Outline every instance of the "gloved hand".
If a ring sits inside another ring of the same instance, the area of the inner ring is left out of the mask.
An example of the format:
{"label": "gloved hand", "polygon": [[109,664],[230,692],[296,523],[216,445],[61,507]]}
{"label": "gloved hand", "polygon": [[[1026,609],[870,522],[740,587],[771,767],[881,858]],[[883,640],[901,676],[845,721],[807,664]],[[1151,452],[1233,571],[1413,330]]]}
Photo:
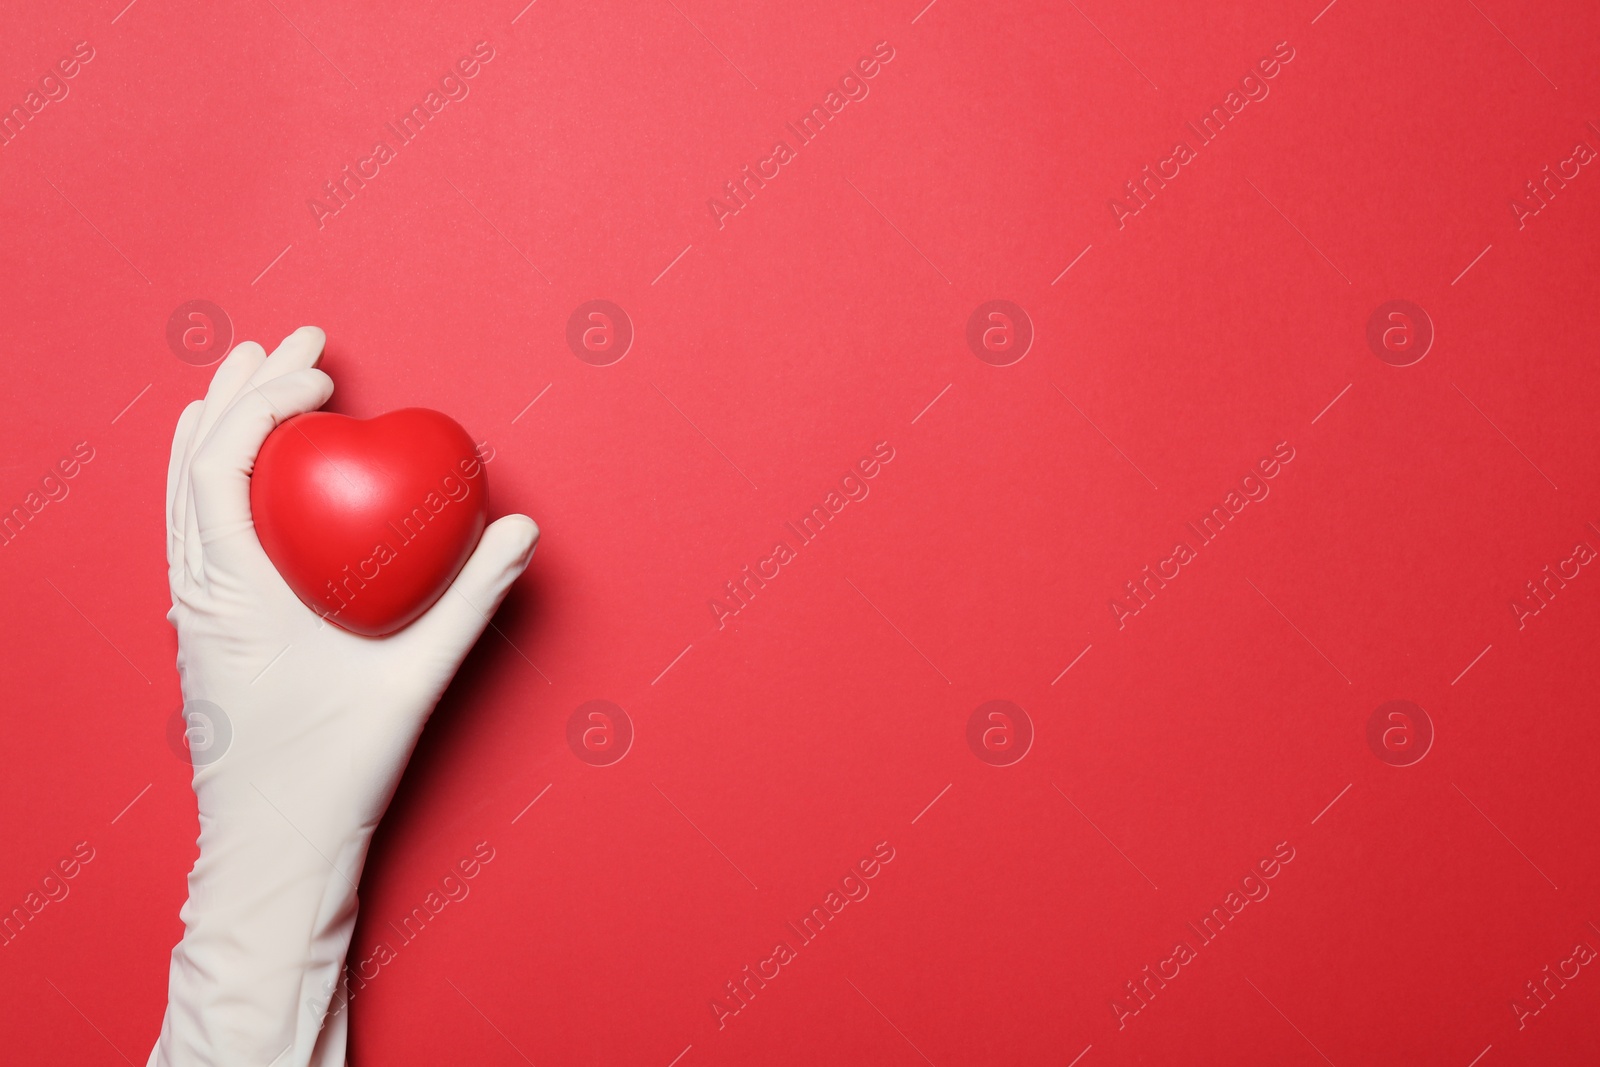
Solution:
{"label": "gloved hand", "polygon": [[432,708],[534,550],[539,530],[527,516],[510,515],[491,524],[451,588],[424,616],[403,631],[379,639],[355,635],[317,617],[286,585],[260,547],[249,510],[249,478],[258,449],[278,423],[326,403],[334,384],[317,366],[325,340],[321,330],[303,326],[269,356],[253,341],[236,346],[216,371],[204,400],[189,404],[178,422],[168,474],[168,564],[185,709],[204,709],[212,747],[192,751],[200,826],[199,857],[189,875],[183,937],[171,956],[168,1009],[150,1065],[343,1065],[347,1016],[340,1008],[343,964],[357,912],[356,889],[371,837]]}

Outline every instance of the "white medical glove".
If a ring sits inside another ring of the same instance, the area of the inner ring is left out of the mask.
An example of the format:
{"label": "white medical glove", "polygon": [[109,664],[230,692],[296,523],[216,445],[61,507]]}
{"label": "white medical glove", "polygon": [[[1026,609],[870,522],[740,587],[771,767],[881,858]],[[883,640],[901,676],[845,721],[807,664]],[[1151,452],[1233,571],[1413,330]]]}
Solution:
{"label": "white medical glove", "polygon": [[236,346],[216,371],[204,400],[189,404],[178,422],[168,474],[168,562],[182,691],[189,721],[200,829],[198,858],[188,878],[184,936],[172,953],[167,1013],[149,1064],[163,1067],[344,1065],[347,1017],[341,1006],[343,964],[356,917],[358,884],[370,839],[432,708],[534,550],[539,530],[527,516],[510,515],[491,524],[449,591],[413,625],[383,638],[358,636],[320,618],[289,589],[259,545],[251,517],[248,482],[259,448],[278,423],[326,403],[334,384],[317,366],[325,339],[321,330],[303,326],[269,356],[253,341]]}

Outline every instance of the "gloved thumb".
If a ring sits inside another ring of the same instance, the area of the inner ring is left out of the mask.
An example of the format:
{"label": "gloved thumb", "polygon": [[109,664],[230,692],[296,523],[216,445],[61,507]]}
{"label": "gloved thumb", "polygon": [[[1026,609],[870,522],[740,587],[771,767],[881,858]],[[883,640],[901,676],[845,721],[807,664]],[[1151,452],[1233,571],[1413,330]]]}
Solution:
{"label": "gloved thumb", "polygon": [[481,635],[512,584],[527,568],[539,536],[538,526],[526,515],[514,514],[503,517],[488,526],[468,561],[444,595],[420,618],[403,633],[406,643],[428,660],[445,662],[451,673]]}

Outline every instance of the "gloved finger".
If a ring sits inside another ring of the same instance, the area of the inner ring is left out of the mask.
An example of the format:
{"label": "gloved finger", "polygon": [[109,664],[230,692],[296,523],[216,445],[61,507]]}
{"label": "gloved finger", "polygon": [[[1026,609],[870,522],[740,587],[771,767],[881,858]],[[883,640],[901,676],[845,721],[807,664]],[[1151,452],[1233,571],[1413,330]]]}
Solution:
{"label": "gloved finger", "polygon": [[[209,434],[238,394],[267,357],[262,347],[253,341],[245,341],[234,347],[215,372],[208,388],[201,414],[184,461],[186,470]],[[198,582],[203,576],[202,547],[190,497],[189,478],[181,477],[174,511],[175,525],[183,530],[185,568],[192,579]]]}
{"label": "gloved finger", "polygon": [[175,589],[182,574],[184,526],[183,521],[175,521],[175,503],[186,476],[185,464],[191,439],[197,426],[203,406],[203,401],[195,400],[185,407],[177,423],[172,444],[166,483],[166,512],[165,516],[167,555],[169,570],[169,581]]}
{"label": "gloved finger", "polygon": [[184,567],[186,580],[192,583],[203,583],[205,578],[203,547],[202,537],[196,513],[193,488],[192,477],[186,479],[186,488],[184,498]]}
{"label": "gloved finger", "polygon": [[406,643],[424,660],[441,665],[451,674],[480,636],[511,586],[527,567],[539,537],[538,526],[527,516],[513,513],[494,522],[485,531],[476,548],[446,593],[419,619],[402,633]]}
{"label": "gloved finger", "polygon": [[297,415],[317,409],[328,400],[333,391],[333,380],[318,369],[301,369],[241,393],[192,460],[190,472],[194,507],[201,537],[205,538],[208,575],[212,569],[213,553],[225,567],[224,552],[256,559],[261,550],[254,533],[249,500],[250,477],[258,452],[269,434],[281,423]]}
{"label": "gloved finger", "polygon": [[267,382],[299,370],[314,368],[320,363],[326,339],[325,331],[313,326],[302,326],[284,338],[250,378],[249,387],[259,387]]}
{"label": "gloved finger", "polygon": [[190,459],[238,395],[246,388],[248,383],[267,358],[264,348],[255,341],[245,341],[234,347],[216,370],[208,387],[205,398],[205,408]]}

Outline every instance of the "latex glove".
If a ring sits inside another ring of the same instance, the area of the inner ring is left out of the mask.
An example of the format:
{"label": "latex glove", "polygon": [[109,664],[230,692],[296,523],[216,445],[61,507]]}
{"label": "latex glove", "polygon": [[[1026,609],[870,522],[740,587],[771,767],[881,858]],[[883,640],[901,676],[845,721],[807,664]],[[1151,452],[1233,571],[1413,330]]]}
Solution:
{"label": "latex glove", "polygon": [[343,963],[356,917],[356,890],[371,837],[432,708],[534,550],[539,530],[527,516],[511,515],[492,523],[451,588],[423,617],[402,631],[382,638],[359,637],[319,618],[285,584],[259,545],[250,513],[249,478],[258,449],[279,422],[325,404],[334,389],[330,378],[317,368],[325,335],[307,326],[287,337],[270,357],[253,341],[238,345],[218,368],[204,400],[189,404],[178,422],[168,476],[168,563],[184,701],[208,701],[221,709],[209,750],[191,749],[200,826],[199,857],[189,875],[183,937],[171,956],[168,1007],[151,1065],[343,1065],[347,1014],[341,1011]]}

